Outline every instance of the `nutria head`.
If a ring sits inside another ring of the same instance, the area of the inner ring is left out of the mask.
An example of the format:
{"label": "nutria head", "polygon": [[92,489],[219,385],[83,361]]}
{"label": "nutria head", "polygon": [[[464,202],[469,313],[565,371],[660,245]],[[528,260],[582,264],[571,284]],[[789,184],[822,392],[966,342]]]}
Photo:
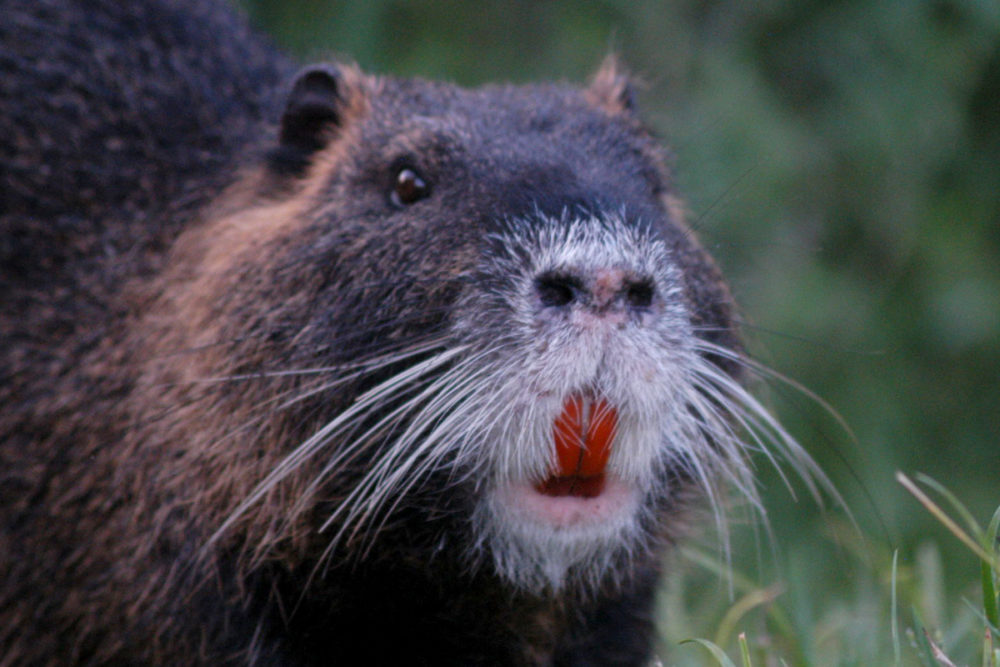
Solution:
{"label": "nutria head", "polygon": [[298,75],[268,158],[178,240],[145,318],[137,326],[145,371],[131,405],[140,426],[133,433],[157,462],[144,471],[152,486],[185,504],[190,529],[204,541],[203,554],[235,549],[250,569],[269,559],[333,563],[384,555],[405,542],[535,593],[601,586],[628,575],[630,558],[646,556],[681,526],[681,506],[699,490],[714,496],[721,477],[752,493],[737,424],[767,419],[735,379],[740,355],[730,298],[719,274],[682,219],[662,151],[637,119],[628,79],[610,61],[586,90],[552,85],[466,89],[422,81],[367,77],[351,67],[315,66]]}

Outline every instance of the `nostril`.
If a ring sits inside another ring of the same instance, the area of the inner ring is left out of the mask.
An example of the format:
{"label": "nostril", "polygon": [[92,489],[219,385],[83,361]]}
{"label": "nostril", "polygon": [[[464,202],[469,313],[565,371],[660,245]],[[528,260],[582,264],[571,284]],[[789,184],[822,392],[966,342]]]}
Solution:
{"label": "nostril", "polygon": [[642,280],[640,281],[632,281],[627,284],[625,291],[625,298],[628,305],[635,308],[648,308],[652,303],[655,292],[655,288],[652,282],[648,280]]}
{"label": "nostril", "polygon": [[536,279],[535,288],[542,305],[548,307],[565,307],[577,299],[577,295],[581,288],[580,282],[569,276],[554,274],[546,274]]}

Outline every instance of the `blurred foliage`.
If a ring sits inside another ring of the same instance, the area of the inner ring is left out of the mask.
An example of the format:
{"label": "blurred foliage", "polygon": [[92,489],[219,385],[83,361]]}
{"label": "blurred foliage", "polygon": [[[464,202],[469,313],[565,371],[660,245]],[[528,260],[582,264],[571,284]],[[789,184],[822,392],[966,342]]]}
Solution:
{"label": "blurred foliage", "polygon": [[[244,0],[253,19],[283,45],[304,59],[343,57],[377,73],[442,78],[470,86],[492,80],[585,79],[606,53],[616,50],[645,84],[640,103],[647,122],[674,149],[677,177],[699,233],[727,273],[747,320],[746,330],[758,359],[824,397],[854,430],[852,439],[818,404],[781,382],[771,382],[770,395],[782,419],[835,481],[875,552],[899,547],[902,562],[915,559],[924,539],[942,531],[893,480],[894,470],[924,471],[949,486],[978,518],[988,517],[1000,496],[1000,3],[993,0],[880,1],[876,0],[648,1],[512,2]],[[793,502],[777,476],[761,470],[780,568],[808,568],[806,580],[834,591],[853,563],[823,538],[832,521],[809,500]]]}

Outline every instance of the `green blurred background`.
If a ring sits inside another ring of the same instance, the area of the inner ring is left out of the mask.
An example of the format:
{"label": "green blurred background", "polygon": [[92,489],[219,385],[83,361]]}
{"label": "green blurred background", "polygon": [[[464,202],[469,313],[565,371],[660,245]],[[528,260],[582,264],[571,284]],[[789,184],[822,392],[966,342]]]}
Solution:
{"label": "green blurred background", "polygon": [[[446,79],[468,86],[488,81],[586,80],[605,54],[615,50],[644,84],[639,104],[648,123],[673,149],[678,180],[702,240],[719,260],[743,309],[752,349],[760,360],[824,398],[854,431],[853,439],[815,402],[777,382],[767,392],[782,420],[833,479],[865,535],[864,558],[876,560],[898,547],[902,564],[912,561],[925,541],[940,541],[944,578],[965,581],[977,565],[894,480],[894,471],[925,472],[949,487],[983,524],[1000,502],[1000,6],[996,0],[877,1],[762,0],[678,1],[512,2],[244,0],[251,19],[304,61],[343,57],[375,73]],[[801,570],[813,593],[801,604],[815,604],[815,591],[837,592],[846,582],[866,577],[862,563],[828,536],[842,523],[843,511],[821,509],[797,488],[797,503],[774,474],[761,465],[761,480],[774,536],[758,547],[738,536],[732,560],[738,569],[762,551],[776,573]]]}

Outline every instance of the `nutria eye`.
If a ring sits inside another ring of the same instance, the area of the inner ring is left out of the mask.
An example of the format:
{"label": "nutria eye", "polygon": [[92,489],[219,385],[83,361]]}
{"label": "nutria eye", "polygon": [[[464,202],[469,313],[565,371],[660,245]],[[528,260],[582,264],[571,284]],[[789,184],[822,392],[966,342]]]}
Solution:
{"label": "nutria eye", "polygon": [[394,182],[394,188],[390,196],[392,203],[399,207],[410,205],[428,196],[430,192],[428,184],[413,168],[403,167],[397,171]]}

